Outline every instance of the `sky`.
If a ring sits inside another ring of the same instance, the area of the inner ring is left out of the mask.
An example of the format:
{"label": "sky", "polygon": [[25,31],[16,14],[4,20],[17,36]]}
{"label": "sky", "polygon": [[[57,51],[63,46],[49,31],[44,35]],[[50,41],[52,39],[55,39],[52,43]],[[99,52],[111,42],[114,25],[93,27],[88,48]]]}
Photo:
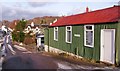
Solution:
{"label": "sky", "polygon": [[105,0],[107,1],[103,0],[0,0],[0,21],[5,20],[13,21],[11,20],[13,20],[25,18],[26,19],[31,19],[35,17],[50,16],[65,16],[77,14],[85,12],[85,8],[87,7],[92,11],[100,9],[108,8],[109,7],[113,7],[114,5],[118,5],[119,0]]}

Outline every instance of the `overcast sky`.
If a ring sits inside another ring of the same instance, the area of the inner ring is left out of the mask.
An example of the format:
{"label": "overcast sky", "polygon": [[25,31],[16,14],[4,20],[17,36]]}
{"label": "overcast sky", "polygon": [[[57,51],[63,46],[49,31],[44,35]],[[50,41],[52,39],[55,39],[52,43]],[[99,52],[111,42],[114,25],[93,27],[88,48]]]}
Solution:
{"label": "overcast sky", "polygon": [[8,0],[10,1],[6,0],[0,0],[0,20],[7,20],[11,21],[17,19],[25,18],[26,19],[30,19],[35,17],[50,16],[59,16],[66,15],[64,16],[71,15],[85,12],[85,8],[88,7],[90,7],[88,8],[92,11],[99,9],[107,8],[108,7],[112,7],[114,5],[118,5],[119,0],[96,0],[98,1],[94,0],[83,0],[85,1],[81,0]]}

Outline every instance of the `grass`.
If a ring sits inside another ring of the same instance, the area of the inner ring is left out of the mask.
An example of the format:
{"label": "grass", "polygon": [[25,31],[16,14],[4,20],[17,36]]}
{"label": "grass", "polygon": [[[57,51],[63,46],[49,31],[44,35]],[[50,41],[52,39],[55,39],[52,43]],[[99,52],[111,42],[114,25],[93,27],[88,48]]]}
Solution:
{"label": "grass", "polygon": [[65,53],[61,53],[59,54],[51,52],[44,52],[44,54],[49,55],[56,59],[61,60],[62,60],[75,64],[88,66],[99,67],[112,66],[112,65],[107,64],[99,62],[99,61],[92,60],[84,58],[78,58],[74,56],[71,56]]}

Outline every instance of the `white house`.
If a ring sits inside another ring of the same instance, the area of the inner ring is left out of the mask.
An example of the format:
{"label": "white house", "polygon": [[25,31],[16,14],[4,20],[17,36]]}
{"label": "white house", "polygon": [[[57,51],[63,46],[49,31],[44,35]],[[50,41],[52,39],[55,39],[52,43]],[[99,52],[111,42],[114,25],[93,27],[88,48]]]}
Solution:
{"label": "white house", "polygon": [[6,26],[4,25],[2,25],[1,30],[7,32],[8,32],[8,30]]}
{"label": "white house", "polygon": [[31,22],[31,24],[28,24],[26,27],[25,31],[23,32],[28,33],[31,31],[34,33],[32,34],[40,33],[40,27],[39,29],[40,25],[38,24],[34,24],[34,22]]}

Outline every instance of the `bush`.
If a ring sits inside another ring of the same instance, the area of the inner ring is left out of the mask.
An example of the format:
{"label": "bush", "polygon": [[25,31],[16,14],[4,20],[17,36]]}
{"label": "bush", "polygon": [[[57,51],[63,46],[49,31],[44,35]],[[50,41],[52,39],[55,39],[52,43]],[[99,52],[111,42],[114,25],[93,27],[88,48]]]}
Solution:
{"label": "bush", "polygon": [[19,33],[19,41],[22,42],[23,42],[25,38],[25,34],[21,31]]}
{"label": "bush", "polygon": [[22,31],[19,32],[15,31],[13,32],[12,33],[12,37],[13,41],[22,42],[24,41],[25,35]]}
{"label": "bush", "polygon": [[26,37],[23,43],[27,45],[30,44],[35,43],[35,39],[32,37]]}
{"label": "bush", "polygon": [[17,32],[15,31],[13,32],[12,33],[12,37],[13,41],[18,41],[18,39]]}

